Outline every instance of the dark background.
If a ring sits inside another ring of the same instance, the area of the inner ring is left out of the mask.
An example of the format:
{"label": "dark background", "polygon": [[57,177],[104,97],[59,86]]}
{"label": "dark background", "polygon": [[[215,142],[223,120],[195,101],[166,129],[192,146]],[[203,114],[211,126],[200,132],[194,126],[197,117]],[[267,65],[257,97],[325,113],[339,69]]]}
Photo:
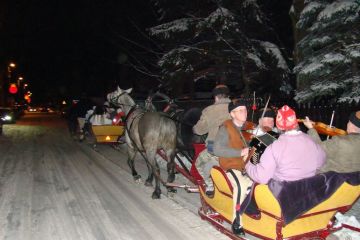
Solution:
{"label": "dark background", "polygon": [[[105,96],[106,92],[113,91],[118,84],[123,88],[132,87],[140,89],[147,89],[158,84],[156,80],[143,75],[138,72],[126,63],[127,58],[135,57],[136,52],[147,52],[146,48],[151,48],[151,43],[146,36],[146,28],[159,24],[154,7],[150,1],[138,0],[127,1],[115,0],[100,1],[88,0],[79,0],[75,1],[65,0],[34,0],[30,1],[20,0],[2,0],[0,4],[0,32],[2,49],[0,55],[3,67],[10,61],[17,63],[16,72],[23,75],[30,86],[34,102],[44,102],[64,97],[75,98],[83,93],[93,96]],[[288,13],[292,1],[262,1],[265,9],[280,37],[288,54],[292,53],[293,44],[290,18]]]}

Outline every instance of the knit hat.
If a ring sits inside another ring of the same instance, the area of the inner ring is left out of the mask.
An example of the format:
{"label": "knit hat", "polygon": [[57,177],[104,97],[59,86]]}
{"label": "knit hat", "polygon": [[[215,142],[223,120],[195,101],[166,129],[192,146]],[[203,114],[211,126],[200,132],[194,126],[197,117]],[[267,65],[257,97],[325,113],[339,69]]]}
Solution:
{"label": "knit hat", "polygon": [[355,125],[356,127],[360,128],[360,111],[356,111],[358,112],[353,112],[350,114],[349,121]]}
{"label": "knit hat", "polygon": [[231,101],[228,105],[228,109],[229,113],[237,108],[241,106],[245,106],[246,108],[246,103],[244,99],[238,99]]}
{"label": "knit hat", "polygon": [[279,110],[278,111],[276,119],[276,125],[278,129],[286,131],[294,129],[299,126],[298,125],[296,115],[294,110],[289,107],[290,106],[285,105]]}
{"label": "knit hat", "polygon": [[217,85],[212,91],[213,95],[214,96],[223,94],[228,95],[230,91],[229,92],[229,88],[226,85],[222,84]]}

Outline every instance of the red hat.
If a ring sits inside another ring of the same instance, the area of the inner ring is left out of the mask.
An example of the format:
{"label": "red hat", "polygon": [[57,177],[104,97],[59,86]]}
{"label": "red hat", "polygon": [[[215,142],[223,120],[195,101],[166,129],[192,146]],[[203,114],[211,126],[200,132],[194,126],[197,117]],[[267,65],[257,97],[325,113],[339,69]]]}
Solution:
{"label": "red hat", "polygon": [[286,105],[285,105],[279,110],[278,111],[276,119],[276,125],[278,129],[286,131],[294,129],[298,127],[298,124],[296,116],[295,111],[288,106]]}

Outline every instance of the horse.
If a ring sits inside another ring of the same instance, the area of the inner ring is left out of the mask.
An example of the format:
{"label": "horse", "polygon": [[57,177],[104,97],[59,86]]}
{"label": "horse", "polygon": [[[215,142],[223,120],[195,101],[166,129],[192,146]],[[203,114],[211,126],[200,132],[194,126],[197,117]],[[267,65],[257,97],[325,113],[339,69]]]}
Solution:
{"label": "horse", "polygon": [[[139,108],[129,94],[131,93],[132,89],[122,90],[119,86],[117,90],[107,95],[108,101],[117,106],[122,108],[126,116],[125,133],[125,137],[128,148],[128,163],[135,181],[139,181],[142,177],[136,171],[134,163],[135,157],[138,152],[143,156],[146,162],[149,174],[145,182],[145,186],[151,186],[155,175],[155,189],[152,195],[152,199],[159,199],[161,194],[160,183],[161,182],[165,185],[167,184],[161,179],[159,166],[155,157],[157,153],[157,151],[161,149],[164,153],[168,162],[167,166],[168,176],[167,182],[172,183],[175,179],[175,165],[174,161],[176,146],[176,140],[177,136],[176,125],[174,121],[166,115],[159,112],[147,112],[143,109]],[[167,187],[168,192],[176,192],[175,188]]]}
{"label": "horse", "polygon": [[[175,166],[176,170],[186,177],[191,181],[194,179],[190,172],[192,167],[195,155],[195,149],[193,145],[195,143],[204,143],[207,135],[202,135],[202,136],[194,134],[192,128],[197,123],[200,118],[202,111],[199,107],[192,107],[188,109],[183,109],[177,104],[175,99],[172,99],[165,94],[159,91],[154,92],[150,92],[148,96],[145,101],[145,109],[148,111],[157,111],[158,108],[161,112],[166,114],[175,121],[177,130],[177,147],[175,157]],[[155,108],[154,102],[154,98],[157,103]],[[161,158],[163,156],[160,154]]]}

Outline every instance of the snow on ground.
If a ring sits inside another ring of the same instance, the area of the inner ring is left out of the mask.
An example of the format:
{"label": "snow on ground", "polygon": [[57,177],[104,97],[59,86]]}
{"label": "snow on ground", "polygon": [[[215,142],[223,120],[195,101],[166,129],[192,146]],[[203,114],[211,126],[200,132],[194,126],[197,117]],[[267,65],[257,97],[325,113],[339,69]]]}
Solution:
{"label": "snow on ground", "polygon": [[[0,239],[13,240],[25,240],[29,239],[44,240],[51,240],[55,239],[64,240],[72,239],[76,240],[149,239],[228,239],[187,208],[164,196],[159,200],[151,200],[151,194],[153,189],[134,183],[131,175],[117,164],[92,149],[88,143],[78,143],[71,139],[60,119],[53,118],[49,119],[39,117],[31,119],[27,117],[15,125],[4,125],[4,133],[0,138],[0,151],[2,155],[0,163]],[[123,154],[106,146],[101,146],[109,152],[116,153],[116,161],[127,162]]]}
{"label": "snow on ground", "polygon": [[[89,138],[83,143],[73,141],[68,135],[64,125],[59,124],[59,120],[52,119],[39,119],[25,120],[16,125],[5,125],[4,130],[4,135],[0,137],[0,151],[2,155],[0,162],[0,238],[9,240],[44,239],[84,239],[88,240],[117,239],[220,239],[229,239],[205,221],[201,220],[197,213],[200,204],[199,195],[195,193],[190,194],[181,189],[173,196],[167,196],[164,188],[161,200],[152,200],[151,196],[153,189],[134,182],[126,162],[126,145],[121,145],[117,150],[105,144],[98,144],[96,151],[92,148],[95,139]],[[143,161],[139,157],[135,163],[144,180],[147,176],[147,169]],[[177,173],[176,182],[191,184],[185,178]],[[341,232],[339,236],[333,235],[328,239],[345,239],[347,233]],[[350,211],[360,211],[360,207]],[[164,169],[161,175],[166,177]],[[347,214],[344,220],[349,222]],[[256,239],[251,237],[247,235],[248,239]],[[352,218],[349,223],[354,223]],[[164,168],[166,164],[160,164]]]}

